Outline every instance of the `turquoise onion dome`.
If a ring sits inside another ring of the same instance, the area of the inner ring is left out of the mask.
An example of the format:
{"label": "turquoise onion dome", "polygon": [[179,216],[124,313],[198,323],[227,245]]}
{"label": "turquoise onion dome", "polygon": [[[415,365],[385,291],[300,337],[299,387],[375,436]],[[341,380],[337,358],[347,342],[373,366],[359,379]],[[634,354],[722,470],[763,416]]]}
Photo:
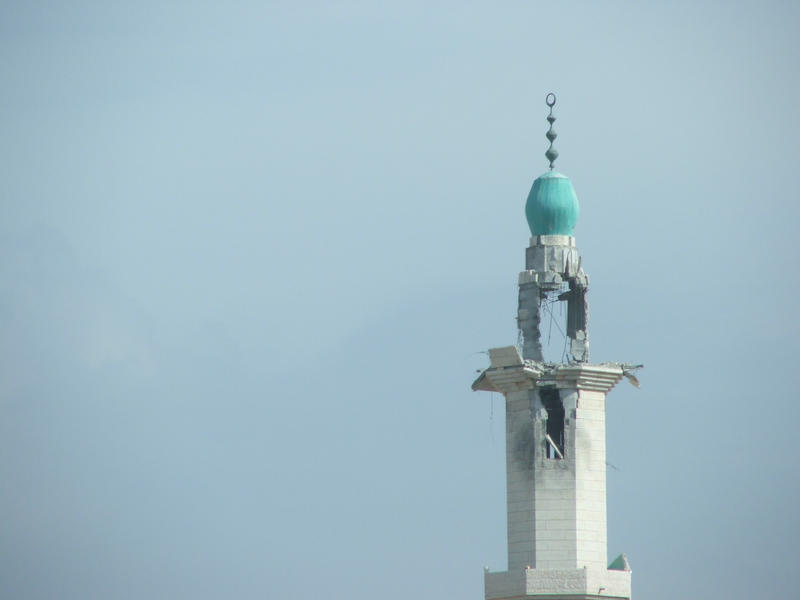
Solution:
{"label": "turquoise onion dome", "polygon": [[536,179],[528,196],[525,210],[528,223],[532,235],[572,235],[579,216],[579,206],[576,194],[570,179],[564,175],[555,171],[549,171]]}

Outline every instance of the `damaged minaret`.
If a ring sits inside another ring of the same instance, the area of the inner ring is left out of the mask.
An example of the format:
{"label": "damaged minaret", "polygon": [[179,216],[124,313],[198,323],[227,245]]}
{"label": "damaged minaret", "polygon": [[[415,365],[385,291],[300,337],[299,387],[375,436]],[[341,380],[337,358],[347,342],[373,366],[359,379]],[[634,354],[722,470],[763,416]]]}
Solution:
{"label": "damaged minaret", "polygon": [[[491,364],[472,385],[473,390],[500,392],[506,399],[506,422],[508,571],[485,573],[485,600],[562,599],[631,598],[631,572],[624,554],[607,565],[606,505],[605,396],[625,374],[635,383],[636,379],[630,372],[638,366],[613,363],[589,364],[587,278],[572,234],[579,214],[576,194],[569,179],[551,169],[558,154],[552,145],[557,135],[553,129],[555,96],[550,93],[545,101],[550,108],[548,138],[550,146],[546,153],[551,170],[535,180],[525,209],[532,236],[526,252],[526,270],[520,274],[518,316],[522,347],[511,346],[489,350]],[[565,349],[560,362],[544,362],[540,326],[543,307],[550,309],[557,302],[566,302]]]}

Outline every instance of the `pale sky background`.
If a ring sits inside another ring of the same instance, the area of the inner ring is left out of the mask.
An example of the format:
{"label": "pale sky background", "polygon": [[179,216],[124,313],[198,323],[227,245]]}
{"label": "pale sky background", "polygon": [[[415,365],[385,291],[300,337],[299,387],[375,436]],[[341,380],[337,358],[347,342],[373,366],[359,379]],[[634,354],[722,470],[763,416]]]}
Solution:
{"label": "pale sky background", "polygon": [[622,381],[607,401],[609,558],[626,551],[633,569],[633,593],[638,600],[792,598],[800,554],[799,260],[800,210],[800,4],[793,2],[204,3],[206,2],[2,2],[0,22],[0,597],[19,599],[261,598],[270,600],[483,599],[483,567],[506,568],[503,398],[469,390],[487,348],[515,343],[516,283],[528,241],[523,205],[533,179],[545,171],[546,93],[557,92],[558,168],[572,178],[582,206],[576,237],[590,278],[592,359],[645,362],[640,391]]}

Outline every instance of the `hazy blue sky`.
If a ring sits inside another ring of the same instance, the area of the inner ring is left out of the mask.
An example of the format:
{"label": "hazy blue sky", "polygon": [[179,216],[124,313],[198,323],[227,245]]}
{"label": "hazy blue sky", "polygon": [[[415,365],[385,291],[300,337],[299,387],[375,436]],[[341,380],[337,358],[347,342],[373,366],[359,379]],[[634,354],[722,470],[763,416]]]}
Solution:
{"label": "hazy blue sky", "polygon": [[557,92],[558,168],[572,178],[582,205],[576,237],[590,278],[592,359],[644,362],[640,391],[622,382],[608,401],[609,556],[628,553],[637,599],[790,597],[795,591],[800,535],[799,196],[800,184],[800,4],[792,2],[219,3],[213,2],[0,3],[0,597],[19,599],[239,598],[364,600],[481,599],[483,566],[505,569],[503,398],[469,391],[487,348],[515,343],[516,283],[528,241],[523,205],[532,181],[545,170],[545,93]]}

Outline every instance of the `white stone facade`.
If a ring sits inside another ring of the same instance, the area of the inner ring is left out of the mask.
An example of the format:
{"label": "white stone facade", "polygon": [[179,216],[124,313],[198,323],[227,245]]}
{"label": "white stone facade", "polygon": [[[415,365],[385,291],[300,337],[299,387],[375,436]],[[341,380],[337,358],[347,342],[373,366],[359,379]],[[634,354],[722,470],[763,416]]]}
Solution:
{"label": "white stone facade", "polygon": [[564,407],[564,458],[547,458],[545,430],[548,414],[541,401],[538,389],[534,389],[509,393],[506,397],[508,553],[509,570],[530,567],[551,569],[586,568],[605,569],[607,564],[606,526],[605,393],[595,391],[563,388],[558,391]]}
{"label": "white stone facade", "polygon": [[[630,571],[608,570],[607,563],[605,425],[605,393],[622,378],[622,368],[615,365],[539,365],[524,361],[515,347],[491,350],[492,366],[474,383],[473,388],[503,392],[506,399],[506,435],[508,572],[486,573],[486,600],[512,599],[528,597],[547,598],[630,598]],[[547,438],[549,413],[544,399],[548,394],[563,406],[562,448],[560,454],[547,448],[556,440]]]}

